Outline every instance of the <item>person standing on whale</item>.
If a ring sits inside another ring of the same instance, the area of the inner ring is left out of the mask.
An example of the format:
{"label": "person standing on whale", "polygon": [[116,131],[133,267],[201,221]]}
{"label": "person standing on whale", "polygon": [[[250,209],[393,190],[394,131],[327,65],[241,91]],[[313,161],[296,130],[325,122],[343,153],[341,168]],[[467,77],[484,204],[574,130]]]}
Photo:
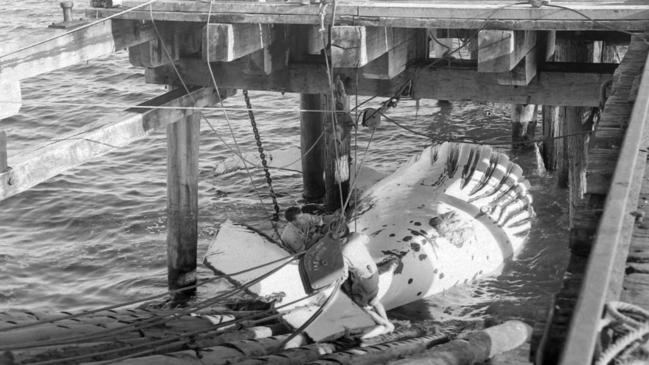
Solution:
{"label": "person standing on whale", "polygon": [[[388,318],[384,307],[378,298],[379,288],[379,270],[367,248],[370,238],[366,234],[355,232],[351,233],[347,225],[342,223],[340,227],[332,231],[332,237],[340,241],[344,265],[341,289],[358,305],[369,314],[378,326],[363,334],[362,339],[366,339],[383,334],[391,333],[395,327]],[[393,261],[389,270],[396,268],[397,262]]]}

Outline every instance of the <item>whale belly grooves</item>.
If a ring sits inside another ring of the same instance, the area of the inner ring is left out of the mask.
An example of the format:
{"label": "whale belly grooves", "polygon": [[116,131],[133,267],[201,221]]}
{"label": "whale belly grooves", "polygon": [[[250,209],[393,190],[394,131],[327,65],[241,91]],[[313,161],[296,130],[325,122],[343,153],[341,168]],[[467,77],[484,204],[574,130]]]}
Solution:
{"label": "whale belly grooves", "polygon": [[[528,181],[523,177],[522,169],[505,155],[489,147],[447,142],[440,145],[429,147],[362,193],[349,224],[351,228],[369,235],[368,249],[377,263],[392,257],[399,257],[400,263],[394,272],[382,274],[379,281],[379,296],[386,309],[394,308],[443,291],[455,285],[469,282],[496,272],[506,260],[515,256],[520,250],[530,230],[534,215]],[[229,274],[290,255],[283,248],[245,227],[226,221],[209,247],[204,261],[217,272]],[[304,331],[315,341],[334,337],[352,329],[368,328],[375,323],[343,293],[338,291],[329,307]],[[305,293],[297,262],[291,262],[248,290],[262,296],[283,292],[285,296],[278,305],[304,297]],[[288,308],[294,309],[284,316],[286,323],[299,328],[318,308],[323,298],[313,298]],[[244,283],[271,269],[272,265],[232,279],[239,283]]]}

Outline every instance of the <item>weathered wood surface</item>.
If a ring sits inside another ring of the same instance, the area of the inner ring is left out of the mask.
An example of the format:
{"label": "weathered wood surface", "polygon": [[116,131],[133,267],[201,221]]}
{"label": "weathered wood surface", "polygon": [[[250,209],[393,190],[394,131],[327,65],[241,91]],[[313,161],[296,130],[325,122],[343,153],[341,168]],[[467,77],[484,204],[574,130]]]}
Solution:
{"label": "weathered wood surface", "polygon": [[[195,286],[197,279],[196,273],[197,261],[198,219],[198,163],[201,115],[199,111],[167,126],[167,266],[168,286],[170,290],[176,290],[189,286]],[[191,296],[196,292],[196,288],[174,294],[173,300],[180,301]]]}
{"label": "weathered wood surface", "polygon": [[224,24],[213,23],[204,25],[202,43],[202,54],[203,60],[214,62],[222,61],[229,62],[270,46],[272,39],[272,27],[268,24]]}
{"label": "weathered wood surface", "polygon": [[331,58],[333,67],[338,68],[345,68],[362,67],[383,55],[404,45],[410,40],[414,38],[414,31],[405,29],[381,27],[349,26],[334,26],[331,32]]}
{"label": "weathered wood surface", "polygon": [[[553,4],[560,4],[579,11],[584,15],[567,10],[546,6],[535,8],[528,4],[504,6],[501,1],[416,1],[408,2],[376,1],[359,3],[352,0],[340,0],[336,7],[336,24],[347,25],[389,26],[419,28],[466,28],[538,30],[606,30],[613,29],[642,31],[649,28],[647,16],[649,5],[640,1],[586,2],[554,0]],[[210,17],[213,22],[232,23],[264,23],[309,24],[320,25],[319,4],[303,5],[297,2],[292,3],[270,2],[216,2]],[[208,18],[210,3],[191,1],[157,1],[150,6],[155,20],[206,22]],[[127,19],[150,20],[151,14],[147,8],[122,14],[120,18]],[[124,9],[88,9],[85,15],[103,17],[117,13]],[[123,2],[123,7],[130,7],[142,4],[144,0]]]}
{"label": "weathered wood surface", "polygon": [[530,326],[520,321],[511,320],[501,324],[478,331],[472,332],[447,343],[432,347],[424,352],[415,355],[407,359],[388,362],[392,365],[404,365],[408,364],[421,365],[472,365],[486,362],[495,355],[517,348],[527,342],[532,330]]}
{"label": "weathered wood surface", "polygon": [[[600,86],[611,78],[610,70],[568,71],[564,72],[556,71],[557,66],[551,65],[555,70],[542,72],[529,85],[521,87],[498,85],[496,79],[498,74],[478,73],[470,62],[466,67],[442,68],[443,63],[432,60],[437,67],[423,65],[410,67],[392,80],[369,79],[361,77],[357,86],[355,81],[357,75],[354,69],[337,69],[336,73],[342,75],[348,93],[372,96],[391,96],[408,81],[412,81],[414,98],[426,98],[446,100],[472,100],[476,102],[496,102],[500,103],[598,106],[600,99]],[[321,65],[305,64],[291,64],[280,70],[275,70],[267,77],[244,74],[245,65],[236,61],[227,63],[213,63],[212,68],[219,87],[225,88],[276,91],[314,94],[330,89],[325,67]],[[186,82],[193,85],[212,86],[209,70],[203,61],[196,59],[182,59],[176,66]],[[147,69],[145,73],[147,82],[165,84],[172,83],[177,77],[175,71],[169,65],[153,69]],[[565,67],[573,68],[572,64]]]}
{"label": "weathered wood surface", "polygon": [[334,89],[326,98],[324,120],[324,171],[325,193],[325,207],[332,212],[339,208],[343,207],[348,198],[351,178],[350,169],[351,133],[354,123],[350,116],[349,98],[342,81],[336,76]]}
{"label": "weathered wood surface", "polygon": [[185,350],[193,345],[204,347],[208,347],[235,340],[259,338],[285,333],[287,327],[274,325],[270,326],[249,326],[241,330],[233,330],[225,325],[217,327],[217,323],[223,323],[237,319],[253,318],[253,315],[264,315],[260,312],[234,311],[219,306],[197,310],[195,314],[180,314],[175,310],[141,309],[112,310],[65,318],[60,314],[46,314],[21,311],[0,312],[0,350],[9,352],[18,363],[57,359],[77,359],[73,362],[110,359],[143,351],[156,353]]}
{"label": "weathered wood surface", "polygon": [[507,72],[514,69],[536,45],[537,38],[536,32],[530,31],[512,31],[490,30],[481,30],[478,34],[478,72]]}
{"label": "weathered wood surface", "polygon": [[8,167],[7,160],[7,136],[5,131],[4,130],[0,130],[0,173],[2,173],[6,171]]}
{"label": "weathered wood surface", "polygon": [[311,363],[313,365],[371,365],[384,363],[420,353],[433,346],[448,342],[448,337],[438,334],[436,335],[425,335],[403,340],[386,342],[367,347],[357,348],[337,352],[323,356],[318,360]]}
{"label": "weathered wood surface", "polygon": [[126,48],[155,39],[156,35],[150,24],[121,20],[105,20],[91,26],[46,42],[32,46],[14,53],[3,49],[0,53],[0,84],[24,79],[86,61],[91,59],[110,54],[118,50]]}
{"label": "weathered wood surface", "polygon": [[[185,91],[180,89],[174,90],[140,105],[141,107],[130,109],[116,115],[103,118],[87,127],[81,129],[68,136],[64,136],[38,148],[32,152],[23,156],[17,161],[9,160],[10,170],[0,174],[0,200],[13,196],[53,177],[69,169],[102,155],[118,149],[138,139],[148,136],[152,131],[162,128],[194,112],[187,107],[201,107],[215,104],[219,100],[213,88],[193,88],[190,95],[185,95]],[[183,107],[180,109],[166,109],[146,108],[155,106],[172,107]],[[224,97],[228,94],[223,91],[220,96]]]}
{"label": "weathered wood surface", "polygon": [[[645,147],[649,141],[649,130],[646,126],[646,121],[649,117],[649,59],[647,55],[648,46],[640,41],[634,41],[622,64],[628,59],[630,69],[634,63],[639,62],[643,64],[642,78],[637,99],[633,107],[623,143],[619,152],[619,161],[625,161],[617,164],[613,177],[588,263],[578,301],[572,317],[570,330],[565,343],[565,350],[561,359],[561,364],[591,363],[598,336],[598,321],[602,314],[605,302],[618,299],[625,260],[628,254],[631,236],[631,228],[635,218],[631,213],[636,210],[642,177],[644,176],[647,154]],[[633,80],[625,80],[622,76],[616,81],[624,85]],[[602,121],[606,118],[606,114],[611,112],[608,101]],[[612,103],[616,101],[608,99]]]}
{"label": "weathered wood surface", "polygon": [[18,113],[21,107],[22,103],[22,97],[21,92],[20,81],[17,80],[4,82],[0,80],[0,96],[3,100],[0,100],[0,120],[14,115]]}
{"label": "weathered wood surface", "polygon": [[[318,110],[322,110],[324,105],[323,101],[324,95],[318,94],[301,94],[300,99],[300,107],[302,111],[300,114],[301,136],[301,154],[304,156],[301,160],[302,170],[303,190],[304,188],[303,196],[308,201],[318,201],[325,195],[325,188],[323,176],[324,172],[323,149],[324,145],[323,124],[323,114]],[[303,110],[315,110],[312,112]]]}
{"label": "weathered wood surface", "polygon": [[621,301],[634,304],[644,308],[649,308],[649,169],[645,169],[645,174],[642,180],[640,195],[637,205],[636,210],[629,252],[624,270],[626,274],[624,277],[620,299]]}

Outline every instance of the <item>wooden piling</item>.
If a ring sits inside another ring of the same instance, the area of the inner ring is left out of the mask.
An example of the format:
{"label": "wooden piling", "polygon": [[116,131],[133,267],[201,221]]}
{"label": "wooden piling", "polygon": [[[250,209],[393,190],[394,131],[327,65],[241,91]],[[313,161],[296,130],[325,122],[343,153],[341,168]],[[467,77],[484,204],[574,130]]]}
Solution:
{"label": "wooden piling", "polygon": [[424,365],[468,365],[484,363],[494,356],[501,353],[512,350],[524,344],[529,338],[531,331],[531,327],[522,322],[513,320],[480,331],[472,332],[461,338],[433,347],[428,350],[408,359],[391,362],[388,364],[395,365],[403,365],[407,364]]}
{"label": "wooden piling", "polygon": [[537,122],[536,117],[537,106],[533,104],[511,104],[512,143],[513,148],[523,148],[530,145],[531,141],[534,139]]}
{"label": "wooden piling", "polygon": [[[325,142],[325,151],[324,155],[325,163],[325,203],[329,211],[333,211],[341,207],[349,194],[350,168],[350,152],[351,130],[353,122],[349,113],[349,100],[343,83],[338,76],[334,82],[334,101],[328,93],[326,100],[326,115],[324,124]],[[335,112],[328,112],[335,107]]]}
{"label": "wooden piling", "polygon": [[[309,202],[314,202],[319,200],[325,195],[323,151],[324,142],[323,127],[323,112],[306,112],[302,111],[300,114],[301,132],[301,143],[303,182],[303,197]],[[301,94],[300,99],[301,110],[323,110],[322,94]]]}
{"label": "wooden piling", "polygon": [[[167,141],[168,145],[167,166],[168,171],[167,186],[167,250],[168,284],[170,290],[175,290],[196,284],[198,193],[198,161],[200,126],[200,114],[196,113],[167,127]],[[174,300],[181,301],[195,293],[196,289],[194,288],[175,295]]]}
{"label": "wooden piling", "polygon": [[7,154],[7,139],[6,132],[1,130],[0,131],[0,173],[4,172],[8,169]]}

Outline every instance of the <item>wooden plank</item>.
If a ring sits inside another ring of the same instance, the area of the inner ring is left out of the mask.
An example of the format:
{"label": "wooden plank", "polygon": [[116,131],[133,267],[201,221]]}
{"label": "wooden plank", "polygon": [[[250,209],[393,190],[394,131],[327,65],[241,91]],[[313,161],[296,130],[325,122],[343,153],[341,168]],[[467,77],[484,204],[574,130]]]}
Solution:
{"label": "wooden plank", "polygon": [[630,213],[635,207],[638,197],[639,187],[645,168],[647,153],[644,148],[649,140],[648,129],[645,122],[649,116],[649,57],[645,62],[638,98],[633,108],[630,122],[620,154],[620,161],[626,162],[617,165],[610,190],[606,200],[604,212],[600,221],[595,242],[590,256],[578,302],[573,315],[560,364],[584,364],[591,363],[595,347],[599,334],[599,323],[605,302],[614,298],[610,298],[609,285],[615,267],[621,266],[620,257],[624,258],[628,252],[629,238],[624,229],[634,218]]}
{"label": "wooden plank", "polygon": [[[151,109],[146,106],[184,107],[195,106],[199,107],[216,104],[218,99],[212,88],[194,88],[189,96],[183,90],[177,89],[142,104],[141,108],[129,109],[121,113],[101,119],[87,128],[76,131],[68,137],[59,138],[36,149],[16,162],[10,161],[12,169],[0,174],[0,200],[13,196],[53,177],[67,170],[99,156],[118,149],[136,140],[147,136],[153,131],[161,128],[182,118],[191,113],[191,109]],[[221,92],[222,98],[228,94]]]}
{"label": "wooden plank", "polygon": [[[197,281],[196,271],[197,261],[198,217],[198,163],[200,132],[200,113],[196,112],[177,122],[167,125],[167,266],[168,286],[170,291],[176,290],[195,285]],[[196,287],[173,295],[174,302],[183,303],[196,292]]]}
{"label": "wooden plank", "polygon": [[478,34],[478,72],[507,72],[513,70],[536,45],[537,36],[536,32],[530,31],[510,31],[488,30],[480,30]]}
{"label": "wooden plank", "polygon": [[110,54],[116,51],[155,39],[156,35],[151,26],[137,22],[122,20],[106,20],[77,31],[19,51],[0,56],[0,84],[24,79],[86,61],[91,59]]}
{"label": "wooden plank", "polygon": [[[356,74],[355,69],[338,69],[337,72],[345,76],[346,88],[350,94],[388,96],[392,96],[406,81],[411,80],[413,84],[413,97],[449,100],[472,100],[480,102],[488,102],[529,104],[597,106],[600,100],[599,86],[611,78],[611,74],[595,72],[590,73],[576,72],[542,72],[535,80],[525,87],[517,87],[498,85],[495,74],[479,73],[470,65],[460,68],[440,68],[428,67],[424,64],[419,66],[410,66],[407,70],[391,80],[377,80],[360,78],[359,84],[355,86]],[[267,78],[243,73],[245,63],[229,62],[231,63],[214,63],[212,67],[219,86],[225,88],[319,94],[329,89],[325,66],[312,64],[290,64],[282,70],[274,70]],[[204,62],[196,59],[183,59],[176,65],[184,80],[190,84],[208,86],[212,85],[209,72]],[[174,82],[177,76],[172,68],[165,66],[154,69],[147,69],[145,74],[147,82],[167,84]]]}
{"label": "wooden plank", "polygon": [[[440,2],[433,1],[421,2],[378,2],[360,3],[350,0],[337,2],[336,11],[336,24],[406,27],[417,28],[454,28],[564,30],[608,30],[612,29],[641,31],[648,28],[649,22],[649,5],[641,3],[637,4],[569,2],[564,4],[582,14],[547,6],[532,8],[529,4],[504,7],[502,2],[478,2],[474,1]],[[319,25],[320,21],[317,4],[305,5],[297,3],[217,2],[210,17],[215,22],[307,24]],[[206,22],[210,3],[183,1],[159,1],[152,4],[153,17],[157,20],[191,21]],[[137,10],[120,15],[124,18],[148,20],[151,15],[146,10]],[[86,14],[92,17],[116,14],[118,9],[89,9]],[[125,1],[123,7],[130,7],[141,4],[141,1]]]}
{"label": "wooden plank", "polygon": [[272,27],[268,24],[220,24],[208,24],[203,28],[202,53],[203,60],[211,62],[217,62],[221,61],[228,62],[250,54],[264,48],[268,47],[272,41],[271,33]]}
{"label": "wooden plank", "polygon": [[0,120],[14,115],[18,113],[22,105],[21,87],[19,80],[14,81],[0,82],[0,98],[3,100],[0,100]]}

